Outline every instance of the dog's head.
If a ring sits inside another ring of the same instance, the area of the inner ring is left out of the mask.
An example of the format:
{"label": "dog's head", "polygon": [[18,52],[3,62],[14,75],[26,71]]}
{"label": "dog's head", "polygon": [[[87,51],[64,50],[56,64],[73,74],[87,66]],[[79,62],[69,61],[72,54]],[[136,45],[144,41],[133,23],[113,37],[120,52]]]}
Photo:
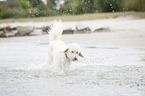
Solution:
{"label": "dog's head", "polygon": [[78,61],[79,57],[84,57],[81,52],[81,49],[79,45],[75,43],[71,43],[73,44],[68,45],[64,52],[65,52],[67,58],[72,61]]}

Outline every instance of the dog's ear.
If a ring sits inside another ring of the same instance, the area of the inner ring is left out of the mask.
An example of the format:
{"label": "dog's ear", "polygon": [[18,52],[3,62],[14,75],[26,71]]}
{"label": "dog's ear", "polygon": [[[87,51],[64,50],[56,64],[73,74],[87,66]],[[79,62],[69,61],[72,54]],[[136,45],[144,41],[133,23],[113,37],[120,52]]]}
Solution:
{"label": "dog's ear", "polygon": [[65,53],[70,49],[68,48],[63,52]]}
{"label": "dog's ear", "polygon": [[80,51],[79,56],[84,58],[84,57]]}

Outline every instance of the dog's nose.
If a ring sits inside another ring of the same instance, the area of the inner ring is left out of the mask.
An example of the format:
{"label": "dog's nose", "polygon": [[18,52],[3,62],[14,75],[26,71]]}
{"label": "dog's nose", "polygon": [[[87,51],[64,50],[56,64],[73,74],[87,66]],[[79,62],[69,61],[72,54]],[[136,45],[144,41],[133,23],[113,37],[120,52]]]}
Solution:
{"label": "dog's nose", "polygon": [[75,60],[77,60],[76,56],[74,59]]}

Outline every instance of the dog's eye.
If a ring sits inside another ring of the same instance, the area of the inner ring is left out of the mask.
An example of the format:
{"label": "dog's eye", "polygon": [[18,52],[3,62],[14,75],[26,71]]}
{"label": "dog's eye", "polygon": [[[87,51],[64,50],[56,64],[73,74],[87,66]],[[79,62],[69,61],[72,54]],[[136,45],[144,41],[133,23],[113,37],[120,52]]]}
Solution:
{"label": "dog's eye", "polygon": [[79,53],[77,52],[76,52],[77,54]]}
{"label": "dog's eye", "polygon": [[74,51],[70,51],[73,53],[74,53]]}

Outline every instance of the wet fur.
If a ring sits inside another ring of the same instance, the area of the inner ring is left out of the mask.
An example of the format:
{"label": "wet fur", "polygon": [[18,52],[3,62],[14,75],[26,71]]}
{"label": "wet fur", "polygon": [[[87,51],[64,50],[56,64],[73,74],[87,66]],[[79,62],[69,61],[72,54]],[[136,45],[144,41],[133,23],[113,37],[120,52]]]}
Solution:
{"label": "wet fur", "polygon": [[64,70],[70,66],[72,61],[78,61],[79,59],[79,57],[83,57],[82,52],[81,54],[81,49],[79,45],[75,43],[72,43],[68,45],[65,44],[64,41],[60,40],[60,39],[62,32],[62,25],[60,21],[58,22],[56,21],[53,26],[50,32],[49,39],[50,37],[50,42],[48,50],[48,65],[50,66],[54,66],[59,69],[62,70]]}

